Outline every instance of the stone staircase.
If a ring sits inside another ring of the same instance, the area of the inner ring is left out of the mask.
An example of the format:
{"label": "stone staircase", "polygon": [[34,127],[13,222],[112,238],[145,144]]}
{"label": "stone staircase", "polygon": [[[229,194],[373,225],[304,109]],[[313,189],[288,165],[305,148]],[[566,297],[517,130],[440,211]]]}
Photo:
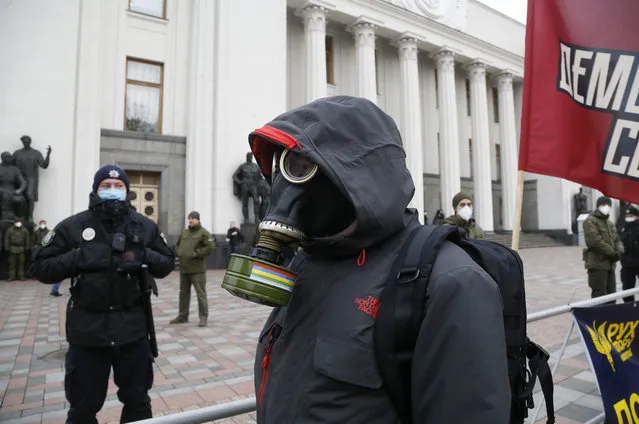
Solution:
{"label": "stone staircase", "polygon": [[[550,237],[542,233],[525,233],[523,232],[520,234],[519,249],[548,247],[565,246],[566,244],[560,241]],[[512,239],[512,234],[508,233],[486,233],[484,239],[499,243],[508,247],[511,247]]]}

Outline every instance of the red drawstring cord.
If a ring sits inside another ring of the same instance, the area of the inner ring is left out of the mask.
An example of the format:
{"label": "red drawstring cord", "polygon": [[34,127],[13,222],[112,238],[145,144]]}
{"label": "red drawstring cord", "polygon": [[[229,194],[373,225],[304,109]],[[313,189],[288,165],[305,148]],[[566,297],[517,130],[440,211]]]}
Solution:
{"label": "red drawstring cord", "polygon": [[360,266],[361,266],[365,263],[366,259],[366,252],[363,248],[359,255],[357,261],[357,265]]}

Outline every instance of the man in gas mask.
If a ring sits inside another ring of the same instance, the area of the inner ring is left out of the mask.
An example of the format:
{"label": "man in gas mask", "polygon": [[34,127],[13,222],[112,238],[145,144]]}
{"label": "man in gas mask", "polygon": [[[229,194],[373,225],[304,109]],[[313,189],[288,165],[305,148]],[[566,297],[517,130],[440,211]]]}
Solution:
{"label": "man in gas mask", "polygon": [[583,228],[586,247],[583,252],[583,257],[588,276],[588,283],[591,290],[591,297],[594,298],[614,293],[616,289],[615,267],[625,251],[616,228],[609,216],[612,203],[610,197],[602,196],[597,199],[596,205],[597,209],[586,218],[583,223]]}
{"label": "man in gas mask", "polygon": [[96,415],[103,405],[107,393],[110,371],[113,366],[115,384],[119,387],[118,398],[124,405],[121,416],[122,424],[153,417],[148,392],[153,382],[153,351],[150,339],[152,328],[143,304],[149,287],[155,287],[154,278],[163,278],[174,269],[174,255],[154,222],[132,210],[128,201],[129,179],[124,170],[108,164],[97,171],[89,198],[89,208],[64,220],[45,236],[33,255],[32,272],[36,279],[46,284],[53,284],[67,278],[71,279],[70,298],[67,308],[66,336],[69,343],[65,364],[65,394],[70,405],[66,423],[97,424]]}
{"label": "man in gas mask", "polygon": [[[250,146],[264,175],[272,186],[270,207],[261,224],[259,246],[275,246],[274,240],[299,242],[302,248],[287,267],[296,275],[287,306],[274,308],[259,337],[255,363],[258,424],[312,423],[397,423],[399,418],[376,366],[373,331],[379,299],[392,265],[408,235],[419,225],[417,210],[406,208],[414,193],[414,185],[406,166],[401,137],[394,121],[369,100],[347,96],[320,99],[283,114],[249,135]],[[459,247],[447,242],[436,260],[429,285],[429,305],[420,330],[412,368],[413,418],[418,423],[507,424],[510,406],[504,329],[499,291],[495,282]],[[252,271],[262,281],[284,282],[286,274],[273,265]]]}
{"label": "man in gas mask", "polygon": [[470,194],[463,192],[458,192],[453,198],[452,203],[455,213],[444,220],[443,224],[455,225],[464,230],[467,237],[471,239],[483,239],[485,235],[483,231],[473,218],[473,210],[472,197]]}

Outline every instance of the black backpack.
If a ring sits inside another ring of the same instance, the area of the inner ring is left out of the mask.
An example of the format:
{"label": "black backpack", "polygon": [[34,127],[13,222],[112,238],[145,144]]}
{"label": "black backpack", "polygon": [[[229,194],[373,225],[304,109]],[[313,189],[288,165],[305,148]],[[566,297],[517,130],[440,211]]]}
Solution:
{"label": "black backpack", "polygon": [[527,319],[523,264],[517,252],[497,243],[484,240],[473,240],[466,238],[463,230],[451,225],[420,226],[410,234],[391,270],[388,282],[383,291],[375,328],[377,361],[384,380],[384,384],[403,424],[412,424],[410,387],[412,358],[419,330],[427,305],[425,301],[429,277],[439,251],[444,242],[448,240],[458,245],[497,282],[502,296],[508,360],[508,371],[512,396],[510,424],[522,424],[533,406],[533,388],[538,377],[545,398],[547,413],[547,424],[554,424],[553,380],[548,363],[549,354],[539,346],[528,339],[526,329]]}

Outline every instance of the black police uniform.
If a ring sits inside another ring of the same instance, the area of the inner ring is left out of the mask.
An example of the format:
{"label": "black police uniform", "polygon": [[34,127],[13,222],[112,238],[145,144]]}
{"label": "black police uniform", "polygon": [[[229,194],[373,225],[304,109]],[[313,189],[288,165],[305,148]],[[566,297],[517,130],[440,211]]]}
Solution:
{"label": "black police uniform", "polygon": [[110,369],[114,369],[114,381],[119,388],[117,397],[124,404],[120,422],[131,422],[152,417],[151,406],[148,392],[153,382],[153,359],[149,342],[145,311],[141,304],[142,296],[140,280],[146,273],[142,271],[141,263],[147,265],[149,279],[166,277],[174,268],[174,256],[155,223],[131,209],[128,202],[103,201],[91,192],[88,210],[67,218],[45,237],[33,255],[32,273],[42,283],[52,284],[67,278],[71,279],[71,297],[67,305],[66,334],[69,345],[65,363],[65,393],[70,405],[67,423],[97,423],[96,414],[102,408],[107,392]]}
{"label": "black police uniform", "polygon": [[[624,222],[620,232],[620,238],[624,246],[624,253],[621,258],[621,269],[620,274],[623,290],[631,289],[635,287],[637,278],[639,278],[639,220],[627,223]],[[623,298],[624,302],[634,302],[636,296],[632,295]],[[632,212],[639,213],[636,209]]]}

